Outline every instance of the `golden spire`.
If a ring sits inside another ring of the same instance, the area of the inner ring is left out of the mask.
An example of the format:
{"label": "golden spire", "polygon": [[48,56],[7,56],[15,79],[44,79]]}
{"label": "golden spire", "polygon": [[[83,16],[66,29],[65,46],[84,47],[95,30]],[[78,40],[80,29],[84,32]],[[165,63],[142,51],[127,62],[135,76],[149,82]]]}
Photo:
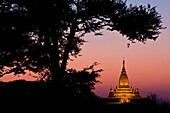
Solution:
{"label": "golden spire", "polygon": [[125,61],[123,57],[123,68],[125,71]]}
{"label": "golden spire", "polygon": [[125,61],[123,57],[123,65],[121,73],[119,80],[119,85],[122,86],[128,86],[129,84],[128,77],[126,73],[125,66]]}
{"label": "golden spire", "polygon": [[123,57],[123,63],[122,72],[120,73],[126,73],[125,66],[125,61]]}

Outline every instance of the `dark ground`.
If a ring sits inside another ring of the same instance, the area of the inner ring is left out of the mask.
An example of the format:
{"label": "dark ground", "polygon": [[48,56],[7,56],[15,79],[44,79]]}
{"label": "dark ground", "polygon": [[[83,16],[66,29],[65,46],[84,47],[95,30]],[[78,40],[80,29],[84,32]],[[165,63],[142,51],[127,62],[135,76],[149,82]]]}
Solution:
{"label": "dark ground", "polygon": [[13,112],[17,113],[18,112],[27,113],[34,112],[59,113],[170,113],[170,107],[168,104],[162,105],[164,104],[151,104],[147,103],[143,104],[132,104],[112,105],[107,105],[103,99],[99,98],[92,99],[88,99],[80,97],[75,97],[71,95],[69,91],[62,91],[61,89],[57,88],[53,89],[51,86],[43,84],[35,83],[31,83],[31,85],[29,85],[23,81],[18,82],[20,83],[10,83],[4,87],[2,83],[0,86],[0,110],[4,112]]}

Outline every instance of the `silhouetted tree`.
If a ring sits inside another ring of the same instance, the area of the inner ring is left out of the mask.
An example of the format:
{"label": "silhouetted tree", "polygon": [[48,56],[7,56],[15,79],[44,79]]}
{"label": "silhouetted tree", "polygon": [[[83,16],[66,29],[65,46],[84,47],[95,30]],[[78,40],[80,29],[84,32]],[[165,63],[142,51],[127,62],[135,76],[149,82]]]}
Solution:
{"label": "silhouetted tree", "polygon": [[168,101],[168,100],[162,98],[158,98],[157,94],[155,93],[150,92],[147,97],[147,101],[149,104],[158,105],[165,106],[169,106],[170,104]]}
{"label": "silhouetted tree", "polygon": [[65,84],[68,89],[72,91],[73,96],[86,98],[89,99],[94,97],[95,96],[93,92],[92,91],[94,88],[95,90],[95,84],[99,82],[101,82],[96,79],[101,75],[99,73],[103,70],[101,69],[95,70],[94,67],[95,66],[99,64],[96,62],[94,64],[88,67],[83,69],[83,70],[78,71],[75,69],[68,69],[67,72],[67,76],[65,76]]}
{"label": "silhouetted tree", "polygon": [[[48,71],[48,79],[55,81],[61,81],[66,74],[67,61],[71,59],[71,56],[77,57],[81,50],[80,46],[86,41],[83,38],[84,35],[92,32],[96,35],[102,35],[100,30],[105,28],[112,31],[117,31],[124,36],[129,40],[133,42],[137,40],[137,41],[144,42],[148,39],[156,40],[160,34],[160,30],[164,28],[162,25],[162,18],[158,12],[157,12],[155,7],[151,7],[149,4],[146,6],[132,6],[134,5],[127,6],[126,1],[120,0],[0,0],[0,19],[1,17],[0,26],[0,64],[1,76],[10,73],[14,72],[16,74],[24,74],[26,69],[43,75],[47,75],[45,71]],[[80,73],[82,72],[78,72],[75,76]]]}
{"label": "silhouetted tree", "polygon": [[158,105],[159,104],[159,100],[157,95],[154,93],[152,93],[150,92],[147,97],[147,103],[149,104]]}

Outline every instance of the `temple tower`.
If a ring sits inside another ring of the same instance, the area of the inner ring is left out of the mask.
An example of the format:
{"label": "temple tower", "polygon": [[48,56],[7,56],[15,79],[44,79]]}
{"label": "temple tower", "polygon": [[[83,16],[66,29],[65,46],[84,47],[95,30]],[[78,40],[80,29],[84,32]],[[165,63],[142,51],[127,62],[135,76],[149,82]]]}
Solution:
{"label": "temple tower", "polygon": [[125,62],[123,58],[123,65],[121,73],[119,80],[119,86],[122,87],[128,87],[129,86],[129,82],[127,74],[125,68]]}
{"label": "temple tower", "polygon": [[125,61],[123,58],[123,65],[121,73],[119,79],[119,85],[113,90],[111,86],[108,97],[108,99],[112,100],[112,103],[117,104],[126,103],[130,103],[134,101],[135,100],[141,99],[141,96],[139,94],[138,88],[133,89],[132,86],[129,85],[129,81],[128,76],[126,72],[125,65]]}

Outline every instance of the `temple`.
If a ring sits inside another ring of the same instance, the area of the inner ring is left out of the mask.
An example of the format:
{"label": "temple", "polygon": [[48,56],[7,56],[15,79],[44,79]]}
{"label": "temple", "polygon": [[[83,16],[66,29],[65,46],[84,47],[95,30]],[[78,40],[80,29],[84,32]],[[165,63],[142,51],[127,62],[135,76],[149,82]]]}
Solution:
{"label": "temple", "polygon": [[129,85],[129,82],[125,67],[125,61],[123,58],[123,65],[119,80],[119,84],[120,85],[116,86],[117,87],[113,90],[111,85],[110,90],[108,97],[109,102],[112,104],[117,104],[128,103],[132,103],[136,102],[141,99],[141,96],[139,94],[138,88],[133,89],[132,86]]}

